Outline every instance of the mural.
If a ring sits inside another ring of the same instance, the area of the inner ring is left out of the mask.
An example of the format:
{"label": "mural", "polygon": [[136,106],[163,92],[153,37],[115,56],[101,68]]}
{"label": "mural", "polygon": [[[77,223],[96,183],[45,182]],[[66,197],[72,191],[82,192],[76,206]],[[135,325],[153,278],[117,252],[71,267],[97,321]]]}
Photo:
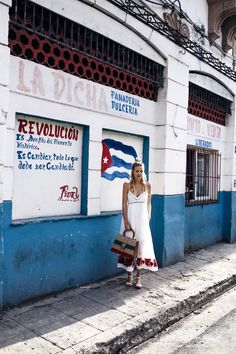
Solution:
{"label": "mural", "polygon": [[134,163],[136,156],[142,159],[143,153],[143,138],[138,136],[123,133],[103,130],[101,166],[101,211],[117,211],[121,210],[122,198],[122,193],[123,183],[129,181],[130,177],[132,164]]}
{"label": "mural", "polygon": [[[82,138],[83,130],[78,126],[32,117],[27,117],[18,115],[16,121],[15,144],[14,182],[13,193],[13,219],[19,219],[59,215],[67,215],[80,213],[81,171]],[[24,201],[24,208],[22,208],[22,198]]]}
{"label": "mural", "polygon": [[137,154],[135,150],[132,146],[126,145],[119,141],[112,139],[104,139],[102,142],[103,148],[101,164],[101,176],[106,179],[111,181],[117,178],[130,178],[130,172],[132,164],[137,156]]}

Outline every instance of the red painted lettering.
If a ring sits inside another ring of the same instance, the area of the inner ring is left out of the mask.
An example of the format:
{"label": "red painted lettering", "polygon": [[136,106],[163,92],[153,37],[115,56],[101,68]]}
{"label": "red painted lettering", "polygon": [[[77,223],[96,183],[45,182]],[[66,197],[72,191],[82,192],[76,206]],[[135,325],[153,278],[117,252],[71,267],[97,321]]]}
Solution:
{"label": "red painted lettering", "polygon": [[18,89],[25,92],[29,92],[30,90],[30,88],[25,85],[24,80],[24,63],[21,59],[19,62],[19,82],[17,86]]}
{"label": "red painted lettering", "polygon": [[71,191],[69,191],[69,186],[67,185],[65,185],[60,187],[61,193],[59,199],[60,200],[70,200],[74,201],[79,200],[79,196],[78,189],[76,186],[73,186]]}
{"label": "red painted lettering", "polygon": [[35,66],[33,74],[32,87],[32,92],[35,94],[37,94],[37,90],[43,96],[45,96],[45,90],[44,88],[42,74],[40,70],[37,66]]}
{"label": "red painted lettering", "polygon": [[27,134],[27,130],[24,128],[27,126],[28,122],[26,120],[22,119],[18,119],[19,123],[18,131],[21,133]]}
{"label": "red painted lettering", "polygon": [[28,133],[30,134],[34,134],[34,129],[33,128],[35,124],[35,121],[31,121],[27,122],[29,123],[29,129]]}
{"label": "red painted lettering", "polygon": [[37,135],[41,135],[42,131],[43,131],[44,123],[36,122],[36,125]]}

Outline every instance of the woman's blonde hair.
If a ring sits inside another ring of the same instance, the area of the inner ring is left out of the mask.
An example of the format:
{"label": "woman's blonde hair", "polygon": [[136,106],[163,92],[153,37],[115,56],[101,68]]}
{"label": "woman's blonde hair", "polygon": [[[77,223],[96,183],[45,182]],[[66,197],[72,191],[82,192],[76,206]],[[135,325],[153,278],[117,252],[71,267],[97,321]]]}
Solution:
{"label": "woman's blonde hair", "polygon": [[131,171],[130,188],[131,192],[134,192],[135,188],[135,182],[134,171],[136,167],[140,167],[140,165],[143,169],[143,172],[141,180],[141,183],[143,188],[143,192],[146,191],[146,176],[144,172],[144,165],[142,161],[137,158],[136,157],[135,161],[132,166]]}

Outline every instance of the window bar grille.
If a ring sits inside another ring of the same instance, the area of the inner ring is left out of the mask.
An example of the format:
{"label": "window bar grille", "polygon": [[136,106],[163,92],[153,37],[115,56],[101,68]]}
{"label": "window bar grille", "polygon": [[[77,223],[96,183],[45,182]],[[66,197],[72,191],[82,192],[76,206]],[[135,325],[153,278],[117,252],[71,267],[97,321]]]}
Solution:
{"label": "window bar grille", "polygon": [[[114,41],[58,14],[28,0],[12,0],[12,6],[10,12],[9,46],[11,50],[11,54],[24,58],[55,69],[59,69],[81,77],[123,90],[123,91],[156,101],[157,99],[158,88],[163,85],[163,66],[144,56]],[[22,38],[28,43],[28,49]],[[43,41],[45,46],[40,46]],[[72,63],[75,57],[76,62]]]}
{"label": "window bar grille", "polygon": [[42,34],[44,31],[43,24],[44,14],[44,10],[42,6],[41,10],[41,14],[40,29],[42,30]]}
{"label": "window bar grille", "polygon": [[214,203],[218,202],[220,186],[221,156],[218,151],[207,149],[203,149],[187,146],[186,171],[186,180],[185,203],[187,205],[200,205],[205,204]]}
{"label": "window bar grille", "polygon": [[49,27],[48,31],[49,37],[51,37],[52,23],[52,14],[50,11],[49,16]]}
{"label": "window bar grille", "polygon": [[[71,29],[65,28],[72,25],[70,20],[65,20],[65,18],[44,8],[39,5],[26,0],[21,1],[17,0],[12,0],[13,6],[11,9],[11,15],[10,22],[16,21],[14,24],[31,32],[50,40],[57,41],[63,45],[71,47],[70,43]],[[163,81],[159,79],[162,77],[162,70],[158,70],[158,77],[154,76],[154,75],[150,77],[150,73],[147,67],[153,64],[151,60],[147,59],[140,55],[135,54],[132,50],[127,49],[129,55],[134,61],[138,61],[139,65],[135,64],[135,73],[139,76],[142,72],[142,76],[157,82],[158,79],[161,84]],[[77,29],[78,34],[82,33],[84,38],[86,35],[86,28],[82,28],[78,23],[74,23],[78,30]],[[120,57],[117,64],[122,68],[124,68],[123,61],[121,58],[121,47],[123,51],[125,47],[121,46],[118,51]],[[81,51],[89,54],[88,47],[87,49],[83,42],[79,40],[79,46]],[[141,70],[140,65],[140,61],[144,61],[148,60],[148,64],[144,67],[142,67],[147,70]],[[104,36],[94,33],[98,41],[104,42]],[[104,61],[104,48],[103,46],[99,57]],[[112,40],[108,39],[109,45],[111,47]],[[26,20],[29,15],[30,21]],[[48,17],[48,22],[44,19]],[[113,66],[116,63],[112,62]]]}
{"label": "window bar grille", "polygon": [[57,15],[56,22],[56,31],[55,36],[57,40],[59,37],[58,33],[59,31],[59,18]]}
{"label": "window bar grille", "polygon": [[109,63],[110,59],[110,41],[108,41],[107,44],[107,60]]}
{"label": "window bar grille", "polygon": [[17,12],[18,14],[17,7],[17,2],[15,2],[14,7],[14,20],[17,21]]}
{"label": "window bar grille", "polygon": [[189,103],[188,112],[193,115],[209,120],[222,125],[226,125],[226,119],[227,115],[231,114],[230,105],[231,107],[231,102],[225,98],[218,95],[205,89],[190,82],[189,87]]}
{"label": "window bar grille", "polygon": [[26,22],[27,14],[27,4],[25,1],[24,8],[24,22]]}
{"label": "window bar grille", "polygon": [[32,8],[33,8],[31,20],[32,27],[35,28],[35,4],[33,4]]}
{"label": "window bar grille", "polygon": [[63,37],[66,41],[67,43],[66,29],[66,20],[64,17],[63,22]]}

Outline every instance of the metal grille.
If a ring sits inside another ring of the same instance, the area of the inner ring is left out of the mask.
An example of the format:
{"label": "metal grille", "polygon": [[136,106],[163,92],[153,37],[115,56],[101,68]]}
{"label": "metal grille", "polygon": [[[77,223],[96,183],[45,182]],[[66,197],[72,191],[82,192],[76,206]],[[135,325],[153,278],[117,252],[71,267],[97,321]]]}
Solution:
{"label": "metal grille", "polygon": [[[174,30],[154,13],[143,5],[139,4],[132,0],[110,0],[111,4],[112,3],[127,13],[133,16],[140,21],[144,23],[153,29],[154,29],[194,55],[202,61],[213,67],[215,69],[227,76],[232,80],[236,81],[236,71],[224,63],[217,58],[210,52],[196,42],[191,40],[187,38],[182,34],[178,31]],[[87,3],[87,0],[79,0],[82,1]],[[234,65],[234,62],[231,64]]]}
{"label": "metal grille", "polygon": [[186,176],[185,205],[200,205],[205,204],[214,203],[218,202],[220,185],[221,156],[218,151],[207,149],[198,148],[191,146],[187,146]]}
{"label": "metal grille", "polygon": [[227,114],[231,114],[230,106],[232,102],[222,97],[203,88],[192,83],[189,83],[189,95],[188,112],[191,114],[205,119],[222,125],[226,125],[226,120]]}
{"label": "metal grille", "polygon": [[157,100],[158,87],[163,86],[163,66],[136,52],[91,30],[49,10],[27,0],[13,0],[10,11],[9,45],[11,50],[11,54],[17,56],[45,65],[52,68],[62,70],[68,73],[112,87],[133,94],[152,100]]}

